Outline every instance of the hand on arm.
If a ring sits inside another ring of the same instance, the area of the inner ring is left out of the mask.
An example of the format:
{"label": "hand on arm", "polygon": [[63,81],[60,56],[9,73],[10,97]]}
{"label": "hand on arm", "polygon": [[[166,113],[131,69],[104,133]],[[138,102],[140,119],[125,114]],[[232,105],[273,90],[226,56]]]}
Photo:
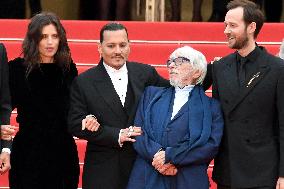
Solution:
{"label": "hand on arm", "polygon": [[17,129],[18,131],[18,127],[10,125],[1,125],[1,139],[4,140],[12,140],[12,137],[15,133]]}
{"label": "hand on arm", "polygon": [[86,129],[93,132],[93,131],[97,131],[99,129],[100,125],[97,120],[97,118],[93,115],[87,115],[82,121],[82,130],[85,130]]}

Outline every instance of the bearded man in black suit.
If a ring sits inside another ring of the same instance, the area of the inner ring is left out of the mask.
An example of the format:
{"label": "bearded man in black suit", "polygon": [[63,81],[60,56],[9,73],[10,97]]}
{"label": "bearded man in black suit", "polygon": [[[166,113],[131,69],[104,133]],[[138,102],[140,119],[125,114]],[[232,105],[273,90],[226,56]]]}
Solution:
{"label": "bearded man in black suit", "polygon": [[264,22],[264,18],[263,14],[256,4],[247,0],[233,0],[227,6],[228,11],[225,17],[225,28],[224,32],[227,38],[229,48],[237,51],[223,58],[211,65],[213,78],[213,97],[219,99],[222,107],[225,122],[223,138],[217,156],[214,161],[213,179],[218,185],[218,189],[230,189],[235,188],[244,189],[284,189],[284,62],[280,58],[270,54],[263,48],[256,44],[256,39],[261,29]]}

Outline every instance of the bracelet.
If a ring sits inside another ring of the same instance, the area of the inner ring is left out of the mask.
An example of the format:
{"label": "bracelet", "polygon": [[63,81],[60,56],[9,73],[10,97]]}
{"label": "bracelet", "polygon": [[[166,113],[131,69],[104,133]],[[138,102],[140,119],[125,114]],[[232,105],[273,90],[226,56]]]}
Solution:
{"label": "bracelet", "polygon": [[134,132],[134,126],[129,126],[129,132]]}

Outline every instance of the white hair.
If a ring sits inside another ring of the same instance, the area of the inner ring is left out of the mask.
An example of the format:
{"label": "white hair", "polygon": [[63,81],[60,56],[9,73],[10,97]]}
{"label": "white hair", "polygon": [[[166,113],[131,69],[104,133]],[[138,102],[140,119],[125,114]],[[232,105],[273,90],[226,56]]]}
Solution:
{"label": "white hair", "polygon": [[205,57],[201,52],[196,50],[189,46],[184,46],[177,49],[170,55],[170,59],[174,59],[179,57],[183,57],[189,59],[192,66],[194,70],[198,70],[201,71],[201,74],[199,78],[197,79],[196,84],[202,84],[203,81],[206,75],[207,69],[207,62]]}

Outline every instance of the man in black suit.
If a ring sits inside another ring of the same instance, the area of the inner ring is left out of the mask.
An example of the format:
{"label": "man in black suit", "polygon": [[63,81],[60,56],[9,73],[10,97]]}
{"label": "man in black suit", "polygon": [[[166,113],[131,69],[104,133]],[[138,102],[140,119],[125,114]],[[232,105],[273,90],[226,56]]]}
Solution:
{"label": "man in black suit", "polygon": [[256,44],[256,40],[257,36],[260,31],[264,21],[264,17],[260,9],[252,2],[245,0],[233,0],[227,6],[228,11],[225,18],[225,28],[224,32],[227,38],[229,47],[236,50],[236,52],[224,57],[212,65],[213,84],[212,88],[214,97],[220,100],[225,120],[225,125],[223,137],[218,154],[214,161],[213,179],[218,185],[218,189],[245,188],[256,189],[284,189],[284,64],[283,60],[268,53],[264,48],[260,47]]}
{"label": "man in black suit", "polygon": [[[132,138],[141,134],[141,127],[132,127],[139,99],[146,87],[151,85],[162,86],[169,86],[169,82],[158,75],[155,69],[149,65],[132,62],[127,61],[130,49],[127,30],[123,25],[116,23],[109,23],[102,28],[100,34],[100,43],[98,47],[99,52],[102,58],[98,65],[79,75],[74,81],[71,88],[71,92],[69,118],[69,128],[72,134],[80,138],[88,140],[85,158],[83,174],[83,189],[125,189],[136,155],[131,143],[136,141]],[[99,127],[95,124],[85,121],[93,117],[100,123]],[[82,125],[89,129],[82,129]]]}
{"label": "man in black suit", "polygon": [[0,122],[1,128],[0,137],[1,135],[0,148],[1,152],[0,157],[0,174],[4,174],[6,172],[10,169],[10,150],[12,143],[11,139],[15,128],[9,125],[10,123],[10,119],[11,109],[10,102],[9,83],[8,66],[7,61],[7,57],[6,50],[3,44],[0,43]]}

